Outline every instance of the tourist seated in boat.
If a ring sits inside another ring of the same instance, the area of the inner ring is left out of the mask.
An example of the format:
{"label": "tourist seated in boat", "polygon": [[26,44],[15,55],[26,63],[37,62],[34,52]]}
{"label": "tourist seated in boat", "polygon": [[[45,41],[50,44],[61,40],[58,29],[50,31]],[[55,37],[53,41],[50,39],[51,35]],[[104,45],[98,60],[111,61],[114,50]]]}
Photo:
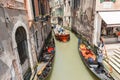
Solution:
{"label": "tourist seated in boat", "polygon": [[62,33],[64,30],[61,26],[58,31]]}
{"label": "tourist seated in boat", "polygon": [[88,50],[84,44],[81,44],[80,46],[81,52],[84,58],[91,64],[95,62],[96,58],[95,54],[89,49]]}
{"label": "tourist seated in boat", "polygon": [[86,51],[85,59],[89,62],[87,63],[91,64],[95,63],[96,57],[94,53],[89,49]]}
{"label": "tourist seated in boat", "polygon": [[55,52],[54,48],[52,47],[48,47],[47,49],[48,53],[50,53],[54,54]]}

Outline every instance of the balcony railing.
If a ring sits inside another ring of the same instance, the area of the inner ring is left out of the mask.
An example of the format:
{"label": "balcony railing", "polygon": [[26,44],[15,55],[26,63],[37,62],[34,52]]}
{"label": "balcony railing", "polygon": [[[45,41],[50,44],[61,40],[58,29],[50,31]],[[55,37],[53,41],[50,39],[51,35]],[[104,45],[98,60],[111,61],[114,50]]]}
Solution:
{"label": "balcony railing", "polygon": [[42,16],[38,17],[40,16],[34,18],[35,21],[39,21],[44,22],[49,20],[50,19],[50,15],[45,15],[47,16]]}

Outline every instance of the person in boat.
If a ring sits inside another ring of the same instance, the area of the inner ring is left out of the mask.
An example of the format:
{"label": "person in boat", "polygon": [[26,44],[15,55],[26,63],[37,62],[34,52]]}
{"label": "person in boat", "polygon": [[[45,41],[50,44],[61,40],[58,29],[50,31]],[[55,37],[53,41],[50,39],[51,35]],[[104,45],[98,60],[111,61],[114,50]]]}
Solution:
{"label": "person in boat", "polygon": [[64,30],[61,26],[58,31],[61,35],[64,31]]}
{"label": "person in boat", "polygon": [[97,68],[97,72],[100,73],[103,71],[104,67],[102,61],[103,63],[103,55],[102,50],[99,49],[98,52],[97,61],[98,65]]}
{"label": "person in boat", "polygon": [[104,38],[100,37],[100,42],[98,44],[98,48],[103,51],[104,51],[104,44],[103,39]]}
{"label": "person in boat", "polygon": [[55,52],[54,47],[48,47],[47,49],[48,53],[50,53],[54,54]]}
{"label": "person in boat", "polygon": [[86,52],[86,58],[89,64],[93,64],[95,60],[95,56],[94,55],[90,49],[89,47],[88,50]]}

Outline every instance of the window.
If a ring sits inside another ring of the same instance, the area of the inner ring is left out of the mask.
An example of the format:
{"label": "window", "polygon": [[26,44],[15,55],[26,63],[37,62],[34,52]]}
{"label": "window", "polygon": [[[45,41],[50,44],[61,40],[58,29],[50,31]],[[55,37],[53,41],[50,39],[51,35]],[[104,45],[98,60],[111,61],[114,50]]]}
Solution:
{"label": "window", "polygon": [[33,13],[35,20],[37,21],[40,14],[42,14],[43,11],[42,10],[41,0],[32,0]]}
{"label": "window", "polygon": [[74,9],[79,8],[80,4],[80,0],[74,0]]}
{"label": "window", "polygon": [[39,14],[41,14],[41,0],[38,0],[38,2]]}
{"label": "window", "polygon": [[27,39],[27,35],[25,29],[23,27],[19,27],[21,28],[18,28],[15,34],[16,44],[17,42],[17,48],[20,60],[20,63],[21,65],[24,64],[25,61],[28,57],[28,48]]}
{"label": "window", "polygon": [[38,41],[38,32],[36,30],[35,34],[35,38],[37,50],[39,48]]}
{"label": "window", "polygon": [[100,0],[100,3],[107,1],[110,1],[115,2],[117,0]]}
{"label": "window", "polygon": [[41,34],[42,42],[44,37],[43,31],[42,27],[41,30]]}
{"label": "window", "polygon": [[34,18],[35,16],[35,9],[34,0],[32,0],[32,4],[33,10]]}
{"label": "window", "polygon": [[41,3],[41,14],[44,15],[45,15],[45,8],[44,4]]}
{"label": "window", "polygon": [[70,1],[68,1],[69,7],[70,5]]}

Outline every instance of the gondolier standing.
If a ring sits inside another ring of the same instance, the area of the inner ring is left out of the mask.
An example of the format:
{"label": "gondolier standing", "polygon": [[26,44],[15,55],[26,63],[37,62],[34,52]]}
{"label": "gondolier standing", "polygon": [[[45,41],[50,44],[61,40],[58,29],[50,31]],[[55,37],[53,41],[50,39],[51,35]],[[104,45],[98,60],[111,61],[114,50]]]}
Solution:
{"label": "gondolier standing", "polygon": [[100,42],[98,44],[99,49],[103,52],[104,52],[104,43],[102,37],[100,37]]}
{"label": "gondolier standing", "polygon": [[99,48],[97,52],[98,54],[97,60],[98,64],[97,71],[99,73],[101,73],[104,68],[103,64],[102,61],[103,63],[103,58],[104,48],[104,44],[102,38],[100,38],[100,43],[98,45]]}
{"label": "gondolier standing", "polygon": [[98,52],[97,63],[98,61],[97,72],[100,73],[101,73],[104,68],[102,61],[103,63],[103,54],[101,50],[99,48]]}

